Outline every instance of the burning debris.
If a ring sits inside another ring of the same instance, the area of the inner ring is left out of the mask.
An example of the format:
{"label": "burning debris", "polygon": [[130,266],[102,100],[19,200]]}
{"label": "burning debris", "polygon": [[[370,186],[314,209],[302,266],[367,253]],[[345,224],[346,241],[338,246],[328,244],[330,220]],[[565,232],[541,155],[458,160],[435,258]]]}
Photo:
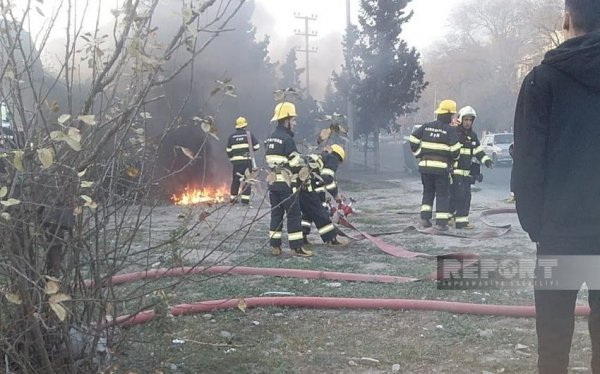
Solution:
{"label": "burning debris", "polygon": [[171,201],[176,205],[189,205],[207,203],[209,204],[225,202],[228,195],[228,189],[225,184],[224,184],[219,187],[202,187],[202,188],[186,186],[183,192],[178,195],[174,193],[171,197]]}

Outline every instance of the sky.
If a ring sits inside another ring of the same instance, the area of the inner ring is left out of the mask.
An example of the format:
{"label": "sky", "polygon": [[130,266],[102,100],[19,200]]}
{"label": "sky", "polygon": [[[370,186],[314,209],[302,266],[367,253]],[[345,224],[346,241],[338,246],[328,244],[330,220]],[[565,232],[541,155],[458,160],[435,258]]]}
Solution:
{"label": "sky", "polygon": [[[329,78],[334,69],[339,71],[343,61],[341,42],[346,25],[346,0],[257,0],[253,18],[259,40],[266,34],[270,36],[269,52],[272,61],[283,61],[290,49],[296,47],[304,49],[304,38],[294,34],[299,28],[303,33],[305,26],[304,21],[295,17],[295,13],[304,16],[316,15],[317,20],[309,22],[309,32],[316,32],[318,36],[310,38],[311,47],[318,47],[318,52],[310,54],[311,82],[311,93],[318,99],[322,98]],[[403,36],[407,43],[421,51],[425,51],[437,41],[444,38],[450,23],[448,16],[454,6],[465,0],[412,0],[407,9],[414,10],[414,17],[405,25]],[[351,0],[351,22],[356,23],[358,18],[359,0]],[[298,67],[305,67],[305,54],[298,54]]]}

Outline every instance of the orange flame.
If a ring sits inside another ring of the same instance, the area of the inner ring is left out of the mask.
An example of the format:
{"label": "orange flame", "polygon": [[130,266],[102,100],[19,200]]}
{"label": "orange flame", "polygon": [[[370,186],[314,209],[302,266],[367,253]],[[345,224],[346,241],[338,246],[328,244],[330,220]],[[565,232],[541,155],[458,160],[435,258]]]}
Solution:
{"label": "orange flame", "polygon": [[170,197],[174,204],[179,205],[189,205],[205,203],[220,203],[225,201],[225,196],[229,194],[226,185],[224,184],[218,188],[208,187],[198,188],[186,186],[183,192],[179,195],[174,194]]}

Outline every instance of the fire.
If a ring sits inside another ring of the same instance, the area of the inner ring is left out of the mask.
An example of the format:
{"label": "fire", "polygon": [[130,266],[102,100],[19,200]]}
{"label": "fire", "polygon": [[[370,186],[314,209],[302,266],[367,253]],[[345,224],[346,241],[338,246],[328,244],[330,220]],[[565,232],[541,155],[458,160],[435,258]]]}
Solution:
{"label": "fire", "polygon": [[174,204],[179,205],[188,205],[204,203],[220,203],[225,201],[225,197],[228,193],[227,187],[223,184],[220,188],[207,187],[199,188],[186,186],[183,192],[179,195],[174,194],[170,197]]}

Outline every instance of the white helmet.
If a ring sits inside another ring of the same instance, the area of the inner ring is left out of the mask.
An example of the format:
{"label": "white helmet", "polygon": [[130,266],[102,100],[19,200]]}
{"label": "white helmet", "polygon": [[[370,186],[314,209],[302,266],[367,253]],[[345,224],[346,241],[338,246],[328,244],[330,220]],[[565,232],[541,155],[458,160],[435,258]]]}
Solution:
{"label": "white helmet", "polygon": [[462,108],[461,108],[459,112],[458,113],[458,122],[461,123],[464,116],[476,118],[477,116],[476,111],[470,106],[466,106]]}

